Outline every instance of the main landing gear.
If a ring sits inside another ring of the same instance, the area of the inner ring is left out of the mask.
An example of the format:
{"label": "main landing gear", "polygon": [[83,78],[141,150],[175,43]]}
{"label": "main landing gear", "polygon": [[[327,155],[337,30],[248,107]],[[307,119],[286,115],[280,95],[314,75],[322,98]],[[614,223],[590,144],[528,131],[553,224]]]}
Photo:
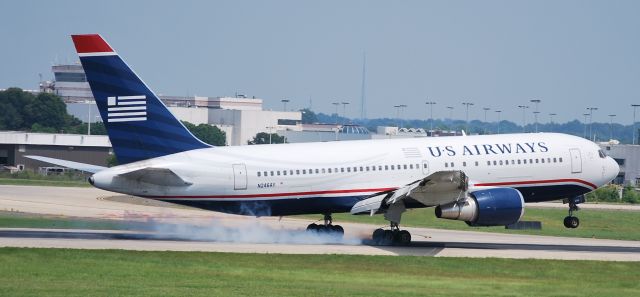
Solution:
{"label": "main landing gear", "polygon": [[565,227],[573,229],[578,227],[580,223],[578,217],[573,216],[573,212],[579,210],[578,204],[585,202],[584,194],[564,201],[562,202],[570,204],[569,205],[569,216],[565,217],[563,222]]}
{"label": "main landing gear", "polygon": [[314,223],[308,225],[306,231],[309,232],[316,232],[322,234],[327,234],[334,235],[342,237],[344,234],[344,230],[342,226],[338,225],[332,225],[332,219],[331,214],[324,214],[324,224],[321,225]]}
{"label": "main landing gear", "polygon": [[402,214],[406,209],[403,202],[401,200],[400,202],[391,204],[386,210],[384,214],[384,219],[390,222],[390,230],[376,229],[372,235],[373,244],[378,245],[409,245],[411,241],[411,234],[405,230],[400,230],[399,225]]}
{"label": "main landing gear", "polygon": [[390,225],[390,230],[376,229],[373,233],[372,238],[374,245],[401,245],[406,246],[410,244],[411,240],[411,234],[406,230],[400,230],[397,223],[391,222]]}

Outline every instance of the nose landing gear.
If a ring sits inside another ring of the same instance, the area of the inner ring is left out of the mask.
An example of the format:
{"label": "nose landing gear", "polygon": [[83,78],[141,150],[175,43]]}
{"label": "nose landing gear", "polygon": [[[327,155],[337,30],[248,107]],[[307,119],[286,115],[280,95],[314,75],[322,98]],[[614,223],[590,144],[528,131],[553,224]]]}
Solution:
{"label": "nose landing gear", "polygon": [[568,203],[569,205],[569,216],[565,217],[563,222],[565,227],[568,228],[573,229],[578,227],[580,223],[578,217],[573,216],[573,212],[579,210],[578,204],[583,203],[586,201],[584,195],[579,196],[568,199],[563,200],[563,203]]}

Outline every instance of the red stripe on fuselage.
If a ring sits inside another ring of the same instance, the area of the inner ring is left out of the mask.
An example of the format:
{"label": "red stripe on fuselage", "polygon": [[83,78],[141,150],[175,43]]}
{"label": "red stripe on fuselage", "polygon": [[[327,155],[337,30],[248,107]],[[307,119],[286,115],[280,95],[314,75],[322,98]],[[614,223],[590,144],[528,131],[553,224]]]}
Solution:
{"label": "red stripe on fuselage", "polygon": [[72,39],[74,43],[77,53],[88,53],[109,52],[113,52],[113,50],[100,35],[96,34],[86,34],[84,35],[72,35]]}

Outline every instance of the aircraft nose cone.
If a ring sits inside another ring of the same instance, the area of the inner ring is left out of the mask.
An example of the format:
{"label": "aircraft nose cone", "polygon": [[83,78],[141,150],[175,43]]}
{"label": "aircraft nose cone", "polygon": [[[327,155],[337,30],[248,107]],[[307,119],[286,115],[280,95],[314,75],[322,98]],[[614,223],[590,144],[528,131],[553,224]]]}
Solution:
{"label": "aircraft nose cone", "polygon": [[620,170],[620,168],[618,164],[613,158],[609,157],[607,157],[607,169],[606,176],[609,181],[615,179],[617,176]]}

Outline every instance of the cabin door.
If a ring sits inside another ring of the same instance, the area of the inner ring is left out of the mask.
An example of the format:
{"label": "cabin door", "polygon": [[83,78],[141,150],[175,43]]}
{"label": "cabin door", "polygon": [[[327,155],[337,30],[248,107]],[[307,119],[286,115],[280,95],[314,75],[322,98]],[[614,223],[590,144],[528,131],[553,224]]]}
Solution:
{"label": "cabin door", "polygon": [[244,164],[233,164],[234,180],[234,189],[237,190],[246,190],[247,188],[247,178],[246,165]]}
{"label": "cabin door", "polygon": [[571,165],[572,173],[581,173],[582,171],[582,162],[580,150],[576,148],[571,148],[570,151],[571,161]]}

